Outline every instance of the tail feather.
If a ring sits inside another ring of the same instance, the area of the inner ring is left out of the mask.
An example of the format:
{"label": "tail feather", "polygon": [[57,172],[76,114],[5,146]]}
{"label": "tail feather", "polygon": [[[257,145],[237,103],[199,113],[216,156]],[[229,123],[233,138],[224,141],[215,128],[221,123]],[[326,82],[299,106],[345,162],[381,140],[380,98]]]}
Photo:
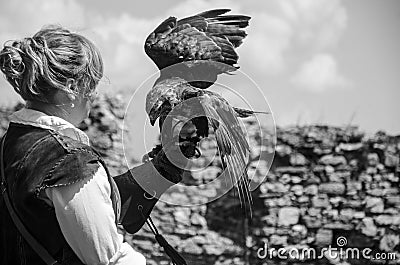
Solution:
{"label": "tail feather", "polygon": [[238,36],[231,36],[227,35],[226,37],[227,37],[229,41],[233,44],[235,48],[239,47],[243,42],[243,40],[245,36],[244,37]]}
{"label": "tail feather", "polygon": [[200,30],[205,31],[208,25],[206,21],[203,17],[195,16],[193,17],[191,17],[183,19],[178,21],[178,25],[185,25],[187,24]]}
{"label": "tail feather", "polygon": [[231,44],[226,38],[224,38],[217,36],[210,36],[213,41],[222,49],[222,56],[228,59],[228,58],[234,61],[232,62],[235,63],[236,63],[238,59],[238,56]]}
{"label": "tail feather", "polygon": [[270,112],[259,111],[255,111],[241,108],[233,107],[233,108],[237,115],[241,118],[246,118],[252,116],[256,114],[270,114]]}
{"label": "tail feather", "polygon": [[235,35],[243,37],[246,37],[247,35],[244,30],[242,30],[237,27],[230,25],[212,24],[210,24],[207,29],[208,33],[212,34],[229,35]]}
{"label": "tail feather", "polygon": [[227,25],[235,26],[240,28],[244,28],[248,26],[249,24],[249,20],[252,19],[248,16],[240,15],[224,15],[226,16],[222,16],[213,18],[212,17],[209,21],[211,24],[216,23]]}
{"label": "tail feather", "polygon": [[209,10],[198,14],[195,16],[200,16],[206,18],[210,18],[222,15],[231,11],[231,9],[212,9],[214,10]]}
{"label": "tail feather", "polygon": [[242,30],[237,27],[231,25],[211,24],[208,27],[208,33],[210,37],[215,36],[225,37],[230,43],[234,48],[238,47],[243,43],[243,39],[247,36],[247,33],[243,30]]}

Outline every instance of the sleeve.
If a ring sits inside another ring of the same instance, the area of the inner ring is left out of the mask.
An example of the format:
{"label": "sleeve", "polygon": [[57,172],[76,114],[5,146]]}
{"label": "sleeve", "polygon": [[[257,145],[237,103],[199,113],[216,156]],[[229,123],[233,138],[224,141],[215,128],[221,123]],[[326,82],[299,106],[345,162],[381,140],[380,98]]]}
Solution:
{"label": "sleeve", "polygon": [[128,244],[123,242],[123,236],[118,234],[115,222],[115,217],[110,196],[111,194],[111,189],[106,172],[103,166],[99,164],[99,167],[95,174],[75,183],[66,186],[46,188],[46,193],[52,202],[54,206],[57,218],[62,232],[66,240],[73,250],[83,263],[88,264],[110,264],[114,265],[135,264],[146,264],[144,256],[136,251]]}

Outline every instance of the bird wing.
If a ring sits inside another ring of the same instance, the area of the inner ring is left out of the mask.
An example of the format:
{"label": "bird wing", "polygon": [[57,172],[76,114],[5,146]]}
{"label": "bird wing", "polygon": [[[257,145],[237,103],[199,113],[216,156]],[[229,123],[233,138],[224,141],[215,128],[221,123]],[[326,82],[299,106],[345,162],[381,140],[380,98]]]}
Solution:
{"label": "bird wing", "polygon": [[243,40],[247,35],[243,28],[247,27],[249,24],[250,17],[242,15],[223,15],[226,13],[230,12],[230,9],[215,9],[200,13],[196,15],[182,19],[178,21],[178,27],[187,24],[196,27],[202,31],[207,33],[207,35],[212,36],[226,37],[229,41],[235,48],[240,46]]}
{"label": "bird wing", "polygon": [[[179,20],[174,17],[170,17],[160,24],[147,38],[145,44],[145,52],[155,63],[161,69],[174,64],[186,61],[209,60],[226,64],[232,66],[236,66],[238,60],[238,56],[235,50],[246,36],[246,34],[243,28],[247,27],[250,17],[241,15],[222,15],[230,11],[229,9],[217,9],[211,10]],[[228,71],[225,69],[221,69],[221,72]]]}
{"label": "bird wing", "polygon": [[[204,91],[204,96],[201,97],[201,101],[205,114],[208,118],[210,123],[213,127],[222,163],[224,168],[235,183],[247,185],[247,162],[250,149],[247,140],[234,110],[225,99],[218,94],[210,91]],[[247,199],[251,200],[247,189],[243,186],[239,189],[239,194],[244,199],[247,195]]]}

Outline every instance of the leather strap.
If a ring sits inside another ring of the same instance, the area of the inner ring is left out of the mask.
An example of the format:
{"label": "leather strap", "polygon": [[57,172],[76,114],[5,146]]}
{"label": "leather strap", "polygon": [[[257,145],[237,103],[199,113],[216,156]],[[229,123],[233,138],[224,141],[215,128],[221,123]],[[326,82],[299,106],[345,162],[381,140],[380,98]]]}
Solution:
{"label": "leather strap", "polygon": [[168,242],[158,231],[149,214],[148,218],[147,219],[143,213],[143,207],[142,205],[138,205],[138,209],[140,212],[143,218],[147,224],[149,228],[154,235],[156,240],[159,244],[164,249],[165,253],[169,256],[171,260],[173,265],[187,265],[187,262]]}
{"label": "leather strap", "polygon": [[1,144],[0,156],[1,170],[1,192],[10,215],[15,225],[21,234],[31,247],[42,259],[46,264],[51,265],[59,264],[37,240],[33,236],[26,228],[12,206],[7,189],[5,174],[4,163],[3,159],[4,155],[4,144],[6,136],[4,134]]}

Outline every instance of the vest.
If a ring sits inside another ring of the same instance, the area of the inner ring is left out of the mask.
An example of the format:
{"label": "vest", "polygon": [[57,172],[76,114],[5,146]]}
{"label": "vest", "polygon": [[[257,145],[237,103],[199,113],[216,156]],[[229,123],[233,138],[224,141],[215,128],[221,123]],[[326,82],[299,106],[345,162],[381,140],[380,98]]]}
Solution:
{"label": "vest", "polygon": [[[77,182],[90,175],[94,174],[99,168],[98,161],[103,165],[107,172],[111,188],[111,198],[116,218],[116,224],[119,217],[120,205],[120,196],[117,187],[99,154],[91,147],[65,136],[61,135],[54,131],[21,124],[10,123],[4,146],[4,161],[7,190],[15,210],[28,230],[47,250],[59,263],[71,265],[83,264],[69,246],[64,237],[57,221],[54,208],[49,203],[45,192],[45,188],[68,185]],[[0,202],[0,264],[33,265],[41,265],[45,264],[24,239],[15,226],[10,217],[2,196]]]}

